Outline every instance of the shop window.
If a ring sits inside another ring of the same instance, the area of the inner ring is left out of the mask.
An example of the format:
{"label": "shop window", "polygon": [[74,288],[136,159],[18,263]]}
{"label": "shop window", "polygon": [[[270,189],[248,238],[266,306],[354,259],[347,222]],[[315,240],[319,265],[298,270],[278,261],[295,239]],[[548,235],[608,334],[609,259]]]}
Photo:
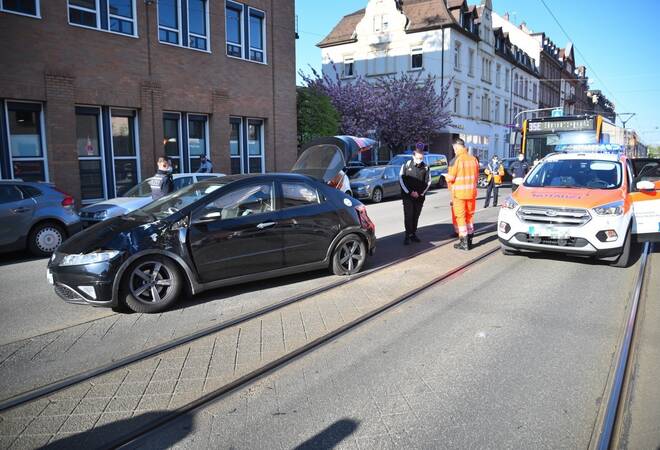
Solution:
{"label": "shop window", "polygon": [[181,130],[180,121],[181,115],[178,113],[165,113],[163,119],[163,130],[164,134],[163,139],[163,153],[165,154],[172,164],[174,173],[179,173],[183,172],[182,163],[181,165],[182,155]]}
{"label": "shop window", "polygon": [[242,118],[230,118],[230,142],[229,146],[230,150],[231,168],[231,174],[238,174],[242,173],[242,167],[243,167],[241,155],[242,139],[241,140]]}
{"label": "shop window", "polygon": [[41,103],[15,102],[6,102],[7,130],[9,148],[7,161],[10,167],[9,178],[19,178],[25,181],[48,181],[44,133],[43,128],[43,112]]}
{"label": "shop window", "polygon": [[188,118],[188,143],[189,165],[191,172],[196,172],[199,168],[201,163],[200,158],[203,154],[208,156],[207,127],[207,116],[189,115]]}
{"label": "shop window", "polygon": [[80,107],[76,109],[76,146],[79,162],[79,170],[81,193],[81,198],[83,202],[92,202],[102,200],[106,198],[105,183],[106,179],[103,161],[101,135],[101,112],[100,108],[94,108]]}
{"label": "shop window", "polygon": [[260,119],[236,118],[231,118],[230,121],[231,132],[230,137],[230,152],[232,173],[262,173],[265,171],[264,166],[264,121]]}
{"label": "shop window", "polygon": [[130,110],[123,110],[111,109],[112,152],[115,196],[120,197],[128,190],[139,182],[139,164],[137,148],[136,129],[136,122],[135,112]]}

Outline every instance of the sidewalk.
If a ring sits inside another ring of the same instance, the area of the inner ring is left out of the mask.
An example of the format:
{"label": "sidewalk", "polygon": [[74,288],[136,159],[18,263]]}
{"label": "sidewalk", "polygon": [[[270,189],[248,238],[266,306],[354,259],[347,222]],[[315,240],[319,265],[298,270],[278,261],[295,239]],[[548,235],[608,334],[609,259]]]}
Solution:
{"label": "sidewalk", "polygon": [[111,441],[158,415],[181,406],[236,379],[381,306],[414,288],[497,247],[494,232],[476,239],[477,248],[470,252],[460,252],[447,245],[403,263],[337,288],[178,348],[85,382],[0,415],[0,448],[31,448],[62,440],[60,448],[92,448]]}

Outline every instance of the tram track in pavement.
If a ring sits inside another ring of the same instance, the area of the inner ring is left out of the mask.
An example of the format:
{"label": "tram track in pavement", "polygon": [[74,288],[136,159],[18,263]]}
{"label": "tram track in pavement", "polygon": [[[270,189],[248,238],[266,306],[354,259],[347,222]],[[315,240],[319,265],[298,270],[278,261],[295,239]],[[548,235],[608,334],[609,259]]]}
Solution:
{"label": "tram track in pavement", "polygon": [[188,403],[157,418],[101,447],[105,449],[127,448],[145,436],[174,421],[182,416],[193,412],[236,391],[246,387],[258,380],[315,351],[392,309],[412,300],[429,289],[448,281],[480,263],[499,251],[499,245],[425,283],[410,290],[383,305],[360,316],[348,323],[264,365],[251,372],[208,393]]}
{"label": "tram track in pavement", "polygon": [[[0,402],[0,413],[13,409],[86,381],[136,363],[227,329],[237,326],[288,306],[347,285],[365,277],[369,276],[446,246],[455,242],[450,236],[442,236],[446,241],[439,244],[396,259],[378,267],[342,279],[324,286],[317,288],[286,298],[286,299],[204,329],[158,345],[134,354],[80,373],[28,391],[18,394]],[[475,238],[487,234],[495,230],[496,223],[492,223],[479,227],[475,233]]]}
{"label": "tram track in pavement", "polygon": [[647,300],[648,294],[644,295],[644,284],[648,269],[648,261],[655,245],[647,242],[643,246],[639,270],[631,296],[629,309],[622,335],[615,356],[615,360],[609,375],[604,397],[592,435],[589,449],[605,450],[618,448],[623,432],[623,416],[630,400],[632,377],[632,372],[634,365],[637,336],[639,332],[640,311],[644,309],[643,302]]}

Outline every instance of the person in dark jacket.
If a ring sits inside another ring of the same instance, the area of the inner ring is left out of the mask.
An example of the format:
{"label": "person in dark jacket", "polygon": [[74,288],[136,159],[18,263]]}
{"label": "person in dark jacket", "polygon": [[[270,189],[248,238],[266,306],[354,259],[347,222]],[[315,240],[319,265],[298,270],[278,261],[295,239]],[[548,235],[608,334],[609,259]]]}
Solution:
{"label": "person in dark jacket", "polygon": [[169,161],[166,157],[162,156],[158,160],[158,168],[156,174],[148,181],[151,189],[152,200],[157,200],[173,191],[173,181],[172,172]]}
{"label": "person in dark jacket", "polygon": [[[518,160],[513,162],[509,167],[508,171],[512,178],[513,179],[520,178],[524,178],[530,169],[530,165],[525,159],[524,155],[521,151],[518,156]],[[514,193],[517,189],[518,185],[514,183],[512,185],[512,190]]]}
{"label": "person in dark jacket", "polygon": [[411,240],[414,242],[421,242],[416,234],[419,219],[425,199],[425,196],[431,185],[431,180],[429,167],[424,162],[424,158],[423,147],[417,146],[413,154],[413,158],[402,165],[399,180],[402,192],[404,214],[405,234],[404,245],[409,245]]}

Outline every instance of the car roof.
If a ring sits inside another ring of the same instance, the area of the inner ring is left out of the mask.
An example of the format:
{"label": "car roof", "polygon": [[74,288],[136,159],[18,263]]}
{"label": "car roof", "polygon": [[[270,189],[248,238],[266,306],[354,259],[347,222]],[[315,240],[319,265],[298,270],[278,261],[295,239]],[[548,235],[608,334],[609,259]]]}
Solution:
{"label": "car roof", "polygon": [[569,160],[582,160],[580,159],[589,160],[598,160],[605,161],[620,162],[621,156],[617,154],[596,152],[586,152],[584,153],[558,153],[549,155],[544,159],[548,161]]}

